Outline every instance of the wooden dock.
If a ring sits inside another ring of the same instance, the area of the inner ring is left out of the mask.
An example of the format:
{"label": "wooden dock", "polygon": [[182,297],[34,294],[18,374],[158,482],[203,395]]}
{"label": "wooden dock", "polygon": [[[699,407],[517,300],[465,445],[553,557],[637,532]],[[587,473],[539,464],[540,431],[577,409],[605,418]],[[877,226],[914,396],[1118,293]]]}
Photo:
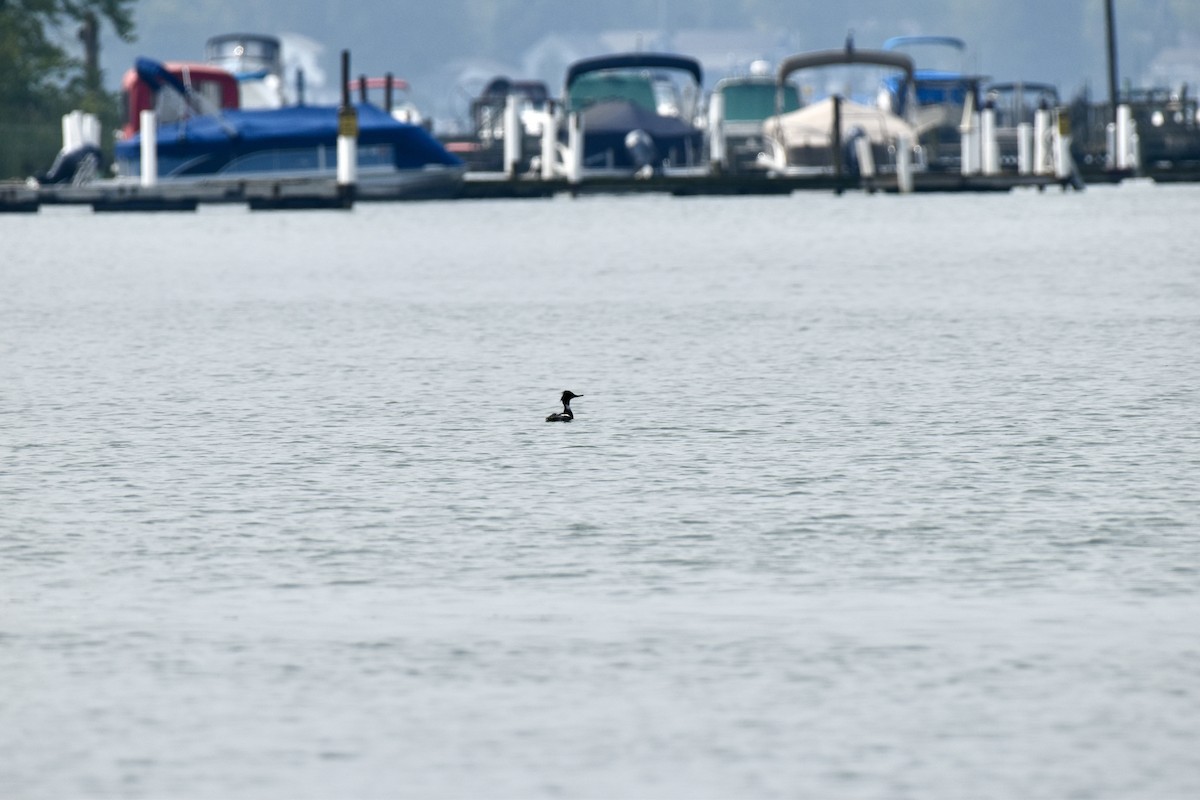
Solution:
{"label": "wooden dock", "polygon": [[[401,201],[426,197],[392,196],[357,197],[330,179],[297,181],[247,181],[217,185],[198,183],[181,185],[168,183],[147,187],[131,182],[99,181],[82,185],[29,186],[23,183],[0,183],[0,213],[33,213],[43,206],[70,205],[89,206],[96,212],[165,212],[194,211],[202,204],[243,204],[253,210],[350,209],[357,202]],[[788,176],[763,173],[732,174],[624,176],[603,175],[586,176],[574,184],[563,178],[544,179],[536,175],[523,174],[509,177],[499,173],[468,173],[458,191],[448,199],[507,199],[544,198],[556,195],[637,194],[654,193],[683,196],[783,195],[805,191],[841,193],[855,191],[896,193],[899,189],[894,174],[862,179],[825,174]],[[925,172],[913,175],[913,192],[1006,192],[1018,187],[1065,187],[1067,182],[1052,176],[982,175],[966,176],[956,173]]]}

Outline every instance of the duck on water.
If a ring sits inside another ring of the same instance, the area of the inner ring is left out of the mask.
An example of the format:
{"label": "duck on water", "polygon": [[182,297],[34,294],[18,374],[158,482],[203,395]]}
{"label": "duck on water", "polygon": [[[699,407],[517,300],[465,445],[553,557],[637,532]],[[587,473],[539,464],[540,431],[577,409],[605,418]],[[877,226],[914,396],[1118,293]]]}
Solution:
{"label": "duck on water", "polygon": [[564,390],[561,396],[561,400],[563,407],[563,411],[550,414],[546,419],[547,422],[572,422],[574,415],[570,407],[571,400],[578,397],[582,397],[582,395],[577,395],[569,390]]}

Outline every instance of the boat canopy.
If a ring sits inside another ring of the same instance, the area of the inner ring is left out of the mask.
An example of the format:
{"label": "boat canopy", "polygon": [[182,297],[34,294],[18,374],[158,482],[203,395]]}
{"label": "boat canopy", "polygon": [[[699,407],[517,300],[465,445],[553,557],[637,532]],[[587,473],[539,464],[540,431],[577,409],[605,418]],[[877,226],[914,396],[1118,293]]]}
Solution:
{"label": "boat canopy", "polygon": [[957,37],[941,35],[904,35],[892,37],[884,41],[881,49],[890,51],[909,46],[947,46],[964,52],[966,48],[965,41]]}
{"label": "boat canopy", "polygon": [[911,58],[901,53],[879,50],[846,48],[811,52],[793,56],[783,60],[777,70],[777,82],[783,84],[791,74],[800,70],[835,65],[873,65],[893,68],[904,72],[907,80],[911,83],[914,75],[914,66]]}
{"label": "boat canopy", "polygon": [[[791,147],[829,147],[832,138],[834,98],[826,98],[796,111],[767,119],[764,123],[764,130]],[[915,129],[902,118],[884,110],[842,99],[840,111],[840,136],[842,141],[847,141],[857,128],[874,144],[889,144],[901,135],[907,136],[910,142],[916,142],[917,136]]]}
{"label": "boat canopy", "polygon": [[[334,106],[294,106],[276,109],[232,110],[218,115],[195,116],[179,122],[160,125],[157,132],[159,160],[163,162],[181,162],[195,158],[197,170],[204,164],[215,167],[247,154],[268,151],[300,151],[321,146],[334,147],[338,136],[338,108]],[[419,126],[400,122],[381,109],[369,103],[355,104],[358,120],[358,146],[391,145],[394,151],[393,164],[400,169],[420,167],[431,164],[454,166],[461,164],[460,160],[447,152],[429,133]],[[116,144],[117,159],[135,162],[140,158],[140,134]]]}
{"label": "boat canopy", "polygon": [[657,53],[643,53],[637,52],[593,57],[580,60],[569,66],[566,76],[566,89],[568,93],[577,79],[588,73],[607,70],[634,69],[671,69],[689,73],[698,85],[703,82],[701,65],[696,59],[680,55]]}

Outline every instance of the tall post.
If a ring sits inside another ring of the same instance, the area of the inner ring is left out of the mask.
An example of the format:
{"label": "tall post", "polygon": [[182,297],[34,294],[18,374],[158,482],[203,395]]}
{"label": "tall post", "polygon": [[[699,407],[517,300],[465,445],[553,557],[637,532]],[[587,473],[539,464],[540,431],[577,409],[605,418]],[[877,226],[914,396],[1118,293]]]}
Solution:
{"label": "tall post", "polygon": [[1111,121],[1116,123],[1116,110],[1119,102],[1117,76],[1118,74],[1114,6],[1114,0],[1105,0],[1105,11],[1107,46],[1107,63],[1110,106],[1112,115]]}
{"label": "tall post", "polygon": [[350,103],[349,72],[349,50],[343,50],[341,56],[342,101],[338,111],[337,168],[337,184],[338,194],[344,207],[352,207],[356,181],[358,123],[356,110]]}
{"label": "tall post", "polygon": [[555,175],[557,147],[557,120],[553,100],[548,100],[545,108],[541,144],[541,177],[545,180],[552,179]]}
{"label": "tall post", "polygon": [[388,71],[385,76],[385,109],[388,114],[392,114],[394,106],[394,74]]}
{"label": "tall post", "polygon": [[912,143],[906,134],[900,134],[896,141],[896,170],[898,191],[903,194],[911,193],[913,189]]}
{"label": "tall post", "polygon": [[724,123],[724,95],[720,93],[712,93],[709,104],[709,143],[710,147],[709,158],[710,164],[715,170],[722,171],[727,170],[730,165],[727,159],[727,148]]}
{"label": "tall post", "polygon": [[152,187],[156,185],[158,176],[157,155],[157,114],[152,108],[140,112],[139,120],[140,128],[140,186],[145,187]]}
{"label": "tall post", "polygon": [[568,136],[566,170],[568,182],[573,188],[582,181],[584,140],[583,133],[583,121],[579,112],[573,111],[568,114],[567,121],[567,127]]}
{"label": "tall post", "polygon": [[503,166],[503,171],[508,178],[515,178],[522,152],[523,136],[518,95],[510,91],[505,98],[505,105],[503,115],[503,140],[502,144]]}
{"label": "tall post", "polygon": [[840,194],[842,190],[843,170],[842,138],[841,133],[841,103],[842,99],[840,95],[834,94],[832,98],[832,108],[831,153],[833,161],[835,184],[835,192]]}

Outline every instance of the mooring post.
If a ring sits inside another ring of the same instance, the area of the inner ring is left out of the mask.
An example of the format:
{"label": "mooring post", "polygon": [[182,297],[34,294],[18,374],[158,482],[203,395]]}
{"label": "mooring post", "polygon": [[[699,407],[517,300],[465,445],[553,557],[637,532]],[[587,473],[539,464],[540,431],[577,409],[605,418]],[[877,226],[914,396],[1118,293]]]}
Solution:
{"label": "mooring post", "polygon": [[896,148],[896,162],[897,184],[899,193],[904,194],[911,193],[913,189],[912,143],[906,134],[902,134],[897,137]]}
{"label": "mooring post", "polygon": [[144,187],[154,187],[157,182],[157,121],[156,112],[151,109],[140,111],[140,185]]}
{"label": "mooring post", "polygon": [[357,166],[357,148],[358,122],[356,110],[350,103],[349,74],[350,59],[348,50],[343,50],[341,56],[342,101],[338,111],[337,168],[337,190],[343,207],[350,208],[354,200]]}
{"label": "mooring post", "polygon": [[555,174],[557,147],[557,119],[553,100],[547,100],[543,121],[541,144],[541,179],[546,180],[554,179]]}
{"label": "mooring post", "polygon": [[511,91],[506,95],[503,116],[503,171],[509,179],[515,178],[522,151],[523,135],[520,117],[519,96]]}
{"label": "mooring post", "polygon": [[996,134],[996,114],[993,102],[989,100],[985,103],[981,113],[980,136],[981,161],[980,170],[983,175],[993,176],[999,173],[999,155]]}
{"label": "mooring post", "polygon": [[716,169],[723,171],[728,169],[727,148],[724,123],[724,113],[725,99],[722,93],[713,93],[710,99],[709,112],[709,139],[710,149],[709,156],[710,164]]}
{"label": "mooring post", "polygon": [[840,194],[842,190],[843,174],[843,161],[841,127],[841,103],[842,99],[840,95],[834,94],[832,98],[832,118],[831,145],[835,182],[835,193]]}
{"label": "mooring post", "polygon": [[1054,175],[1061,180],[1066,180],[1071,176],[1072,164],[1070,149],[1071,140],[1070,121],[1066,108],[1060,108],[1056,110],[1057,122],[1057,132],[1055,140],[1055,147],[1054,158],[1055,162]]}
{"label": "mooring post", "polygon": [[581,183],[583,167],[583,122],[579,112],[572,111],[568,116],[568,135],[567,174],[568,182],[574,187]]}
{"label": "mooring post", "polygon": [[1051,128],[1050,109],[1043,98],[1034,114],[1033,143],[1033,173],[1040,175],[1051,173],[1050,163],[1052,159],[1050,146]]}
{"label": "mooring post", "polygon": [[1033,173],[1033,126],[1027,122],[1020,122],[1017,126],[1017,170],[1019,175],[1026,176]]}

